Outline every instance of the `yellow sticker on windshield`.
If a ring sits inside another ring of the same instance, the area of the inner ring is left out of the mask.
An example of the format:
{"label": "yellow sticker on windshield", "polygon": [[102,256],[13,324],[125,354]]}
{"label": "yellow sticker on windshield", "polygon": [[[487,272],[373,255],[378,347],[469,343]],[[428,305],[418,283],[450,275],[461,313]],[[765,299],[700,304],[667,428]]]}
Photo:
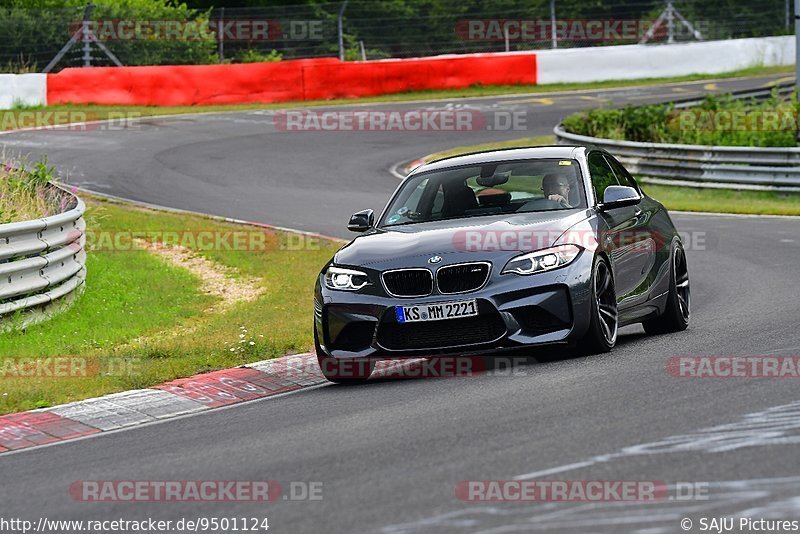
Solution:
{"label": "yellow sticker on windshield", "polygon": [[559,161],[559,165],[562,166],[570,166],[572,165],[572,161],[570,160],[562,160],[564,161]]}

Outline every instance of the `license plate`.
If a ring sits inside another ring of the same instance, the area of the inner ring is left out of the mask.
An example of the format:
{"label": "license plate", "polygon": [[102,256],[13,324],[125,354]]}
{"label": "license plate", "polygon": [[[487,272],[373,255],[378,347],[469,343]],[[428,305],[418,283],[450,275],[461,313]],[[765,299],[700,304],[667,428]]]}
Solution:
{"label": "license plate", "polygon": [[395,307],[397,322],[402,323],[432,321],[458,318],[474,316],[478,315],[477,301],[473,299],[460,301],[430,304],[426,304]]}

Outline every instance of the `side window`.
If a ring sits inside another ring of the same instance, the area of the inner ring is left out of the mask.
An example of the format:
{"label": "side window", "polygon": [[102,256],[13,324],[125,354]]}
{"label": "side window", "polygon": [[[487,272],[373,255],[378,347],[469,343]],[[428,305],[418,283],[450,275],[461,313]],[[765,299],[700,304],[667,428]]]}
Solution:
{"label": "side window", "polygon": [[613,157],[606,156],[606,159],[609,163],[615,173],[620,184],[635,188],[641,195],[641,191],[638,185],[628,171]]}
{"label": "side window", "polygon": [[601,153],[596,152],[589,155],[588,160],[588,165],[597,202],[603,202],[604,194],[606,187],[619,184],[612,169],[604,157]]}
{"label": "side window", "polygon": [[428,199],[428,206],[431,206],[431,198],[432,193],[428,190],[431,185],[429,178],[424,178],[415,188],[408,187],[397,200],[397,205],[402,206],[393,213],[387,213],[385,221],[386,224],[402,224],[410,222],[413,220],[412,214],[425,209],[426,196]]}

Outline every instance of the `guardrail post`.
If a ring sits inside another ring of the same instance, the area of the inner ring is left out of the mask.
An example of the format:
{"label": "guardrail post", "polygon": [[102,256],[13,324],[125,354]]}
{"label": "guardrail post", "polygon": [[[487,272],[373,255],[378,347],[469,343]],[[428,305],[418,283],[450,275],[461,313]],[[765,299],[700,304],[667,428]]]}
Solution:
{"label": "guardrail post", "polygon": [[225,7],[221,7],[219,13],[217,30],[218,50],[218,54],[219,62],[221,65],[224,61],[224,30],[223,32],[224,19]]}
{"label": "guardrail post", "polygon": [[668,44],[672,44],[675,42],[674,35],[674,9],[673,2],[670,0],[667,7],[667,17],[668,39]]}
{"label": "guardrail post", "polygon": [[347,6],[348,0],[345,0],[342,4],[338,14],[337,27],[338,31],[338,35],[339,57],[340,61],[344,61],[345,54],[344,50],[343,33],[343,17],[345,10]]}
{"label": "guardrail post", "polygon": [[[800,0],[795,0],[794,18],[795,18],[796,63],[795,68],[796,77],[795,82],[795,91],[800,95]],[[799,124],[796,138],[800,142],[800,126]]]}
{"label": "guardrail post", "polygon": [[90,2],[86,7],[82,23],[83,63],[83,67],[92,67],[91,44],[91,32],[89,26],[91,16],[95,6]]}

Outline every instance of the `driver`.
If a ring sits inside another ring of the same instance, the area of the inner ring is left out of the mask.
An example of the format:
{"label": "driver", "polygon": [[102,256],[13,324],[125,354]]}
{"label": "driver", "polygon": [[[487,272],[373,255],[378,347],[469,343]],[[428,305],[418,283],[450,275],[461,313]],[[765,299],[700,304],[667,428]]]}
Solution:
{"label": "driver", "polygon": [[562,206],[568,208],[572,208],[568,200],[571,187],[567,178],[557,174],[548,174],[544,176],[542,183],[542,188],[545,198],[557,202]]}

